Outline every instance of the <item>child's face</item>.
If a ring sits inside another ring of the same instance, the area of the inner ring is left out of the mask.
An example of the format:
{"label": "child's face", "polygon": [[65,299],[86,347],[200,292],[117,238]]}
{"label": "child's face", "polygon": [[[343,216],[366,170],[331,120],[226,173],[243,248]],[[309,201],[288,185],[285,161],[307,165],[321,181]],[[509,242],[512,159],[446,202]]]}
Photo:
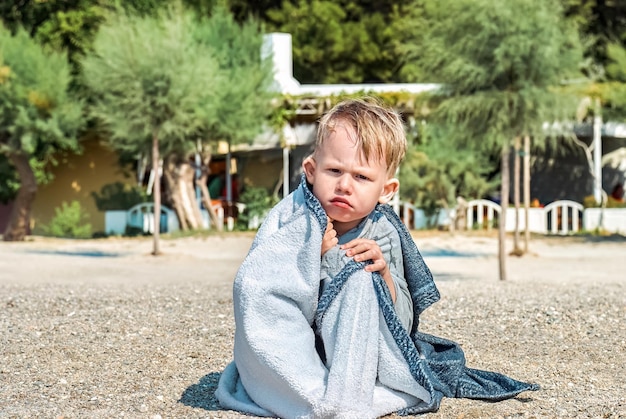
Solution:
{"label": "child's face", "polygon": [[308,181],[313,187],[313,193],[317,197],[328,216],[332,219],[336,231],[340,235],[357,226],[361,220],[371,212],[378,202],[385,203],[389,201],[398,188],[398,179],[388,179],[385,159],[377,159],[370,156],[370,161],[366,160],[361,149],[357,146],[355,141],[356,135],[350,126],[339,124],[334,131],[316,151],[314,158],[309,157],[304,161],[303,166]]}

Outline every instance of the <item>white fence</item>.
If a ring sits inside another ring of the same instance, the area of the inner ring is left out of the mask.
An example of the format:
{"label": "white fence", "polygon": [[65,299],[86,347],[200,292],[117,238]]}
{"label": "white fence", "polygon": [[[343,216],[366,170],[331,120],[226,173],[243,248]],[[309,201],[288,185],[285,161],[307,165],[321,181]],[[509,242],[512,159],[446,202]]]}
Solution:
{"label": "white fence", "polygon": [[[579,203],[568,200],[560,200],[552,203],[543,208],[529,208],[528,215],[528,226],[530,232],[541,234],[567,235],[582,231],[594,231],[600,229],[609,233],[626,234],[626,208],[610,208],[602,210],[598,208],[585,208]],[[474,229],[482,229],[489,230],[497,227],[501,216],[501,205],[488,200],[474,200],[467,203],[467,208],[465,209],[463,227],[469,230]],[[457,219],[457,209],[443,210],[435,216],[430,218],[426,217],[423,211],[409,203],[400,203],[400,215],[406,225],[412,229],[420,229],[436,227],[449,228]],[[508,207],[506,215],[506,227],[508,232],[515,231],[515,207]],[[517,220],[519,230],[524,230],[526,226],[526,218],[524,209],[520,207]]]}

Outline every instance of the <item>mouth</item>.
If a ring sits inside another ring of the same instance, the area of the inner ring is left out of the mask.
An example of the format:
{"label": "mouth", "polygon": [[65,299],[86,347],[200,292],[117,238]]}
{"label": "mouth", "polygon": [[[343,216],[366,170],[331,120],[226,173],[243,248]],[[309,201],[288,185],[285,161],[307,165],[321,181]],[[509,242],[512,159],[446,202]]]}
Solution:
{"label": "mouth", "polygon": [[341,198],[335,198],[330,201],[330,202],[332,205],[340,208],[344,208],[348,209],[352,207],[351,206],[348,200]]}

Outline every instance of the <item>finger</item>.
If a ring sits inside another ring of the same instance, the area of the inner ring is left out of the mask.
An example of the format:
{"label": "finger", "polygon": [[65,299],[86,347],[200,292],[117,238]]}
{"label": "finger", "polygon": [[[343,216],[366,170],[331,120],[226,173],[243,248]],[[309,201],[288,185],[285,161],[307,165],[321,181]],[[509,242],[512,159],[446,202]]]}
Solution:
{"label": "finger", "polygon": [[372,260],[375,264],[376,263],[381,260],[385,261],[384,260],[381,255],[377,252],[373,250],[369,249],[369,250],[354,254],[354,260],[359,262],[362,261]]}
{"label": "finger", "polygon": [[328,230],[327,230],[324,235],[325,238],[334,238],[338,235],[337,234],[336,230],[332,229]]}
{"label": "finger", "polygon": [[346,256],[354,256],[359,255],[361,260],[365,260],[370,259],[374,260],[383,258],[382,252],[380,250],[377,246],[372,246],[367,243],[363,243],[358,245],[351,249],[346,250]]}
{"label": "finger", "polygon": [[370,272],[382,272],[386,267],[386,263],[383,261],[378,261],[373,263],[372,263],[365,266],[365,271]]}
{"label": "finger", "polygon": [[326,232],[333,230],[334,230],[334,226],[333,226],[332,222],[329,221],[327,224],[326,228]]}
{"label": "finger", "polygon": [[364,253],[368,252],[369,249],[370,248],[362,244],[358,244],[346,249],[346,255],[350,257],[358,255],[362,255]]}
{"label": "finger", "polygon": [[342,250],[347,250],[352,255],[356,254],[361,253],[369,249],[378,248],[375,241],[366,239],[355,239],[341,246]]}

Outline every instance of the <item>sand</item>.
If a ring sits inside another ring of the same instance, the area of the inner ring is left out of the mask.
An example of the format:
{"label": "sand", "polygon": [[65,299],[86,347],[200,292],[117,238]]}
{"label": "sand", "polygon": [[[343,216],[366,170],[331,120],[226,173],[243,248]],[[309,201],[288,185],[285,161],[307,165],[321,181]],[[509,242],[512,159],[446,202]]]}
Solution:
{"label": "sand", "polygon": [[[153,257],[151,238],[85,240],[81,241],[34,237],[23,243],[0,243],[0,418],[238,418],[244,415],[220,409],[212,393],[220,373],[232,357],[234,325],[232,309],[232,280],[254,237],[248,233],[225,233],[202,237],[162,239],[162,256]],[[626,241],[623,237],[605,238],[532,237],[529,255],[507,258],[507,281],[498,280],[497,241],[493,234],[415,233],[416,240],[442,294],[442,300],[427,310],[421,318],[421,330],[460,342],[470,367],[499,371],[519,379],[539,383],[543,389],[498,403],[445,398],[438,413],[426,415],[433,418],[576,418],[626,418]]]}

